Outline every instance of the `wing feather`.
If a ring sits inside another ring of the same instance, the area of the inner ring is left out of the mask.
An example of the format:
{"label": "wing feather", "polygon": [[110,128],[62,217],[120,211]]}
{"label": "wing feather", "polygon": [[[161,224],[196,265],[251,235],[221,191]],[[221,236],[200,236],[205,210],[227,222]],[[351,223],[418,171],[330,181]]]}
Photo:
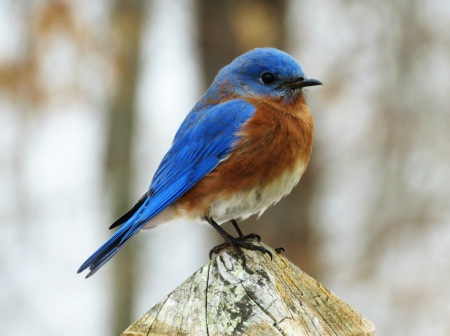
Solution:
{"label": "wing feather", "polygon": [[134,235],[150,220],[194,186],[199,180],[209,173],[222,161],[227,157],[238,139],[237,133],[245,122],[255,113],[255,107],[244,100],[236,99],[209,108],[189,113],[187,117],[177,133],[171,148],[162,161],[154,176],[148,192],[138,202],[132,209],[116,221],[113,226],[117,226],[124,222],[121,228],[80,267],[78,273],[88,268],[91,270],[87,277],[91,276],[127,244]]}

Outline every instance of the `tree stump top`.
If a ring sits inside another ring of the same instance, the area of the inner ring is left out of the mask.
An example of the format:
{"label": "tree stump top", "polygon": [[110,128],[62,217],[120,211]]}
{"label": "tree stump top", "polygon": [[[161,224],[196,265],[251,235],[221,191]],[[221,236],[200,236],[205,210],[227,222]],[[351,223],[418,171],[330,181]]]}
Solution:
{"label": "tree stump top", "polygon": [[157,304],[124,332],[121,336],[162,335],[253,335],[375,335],[375,328],[371,322],[315,280],[263,243],[253,242],[262,245],[271,251],[273,259],[259,252],[246,250],[238,252],[231,248],[225,249],[213,260],[206,264],[176,289]]}

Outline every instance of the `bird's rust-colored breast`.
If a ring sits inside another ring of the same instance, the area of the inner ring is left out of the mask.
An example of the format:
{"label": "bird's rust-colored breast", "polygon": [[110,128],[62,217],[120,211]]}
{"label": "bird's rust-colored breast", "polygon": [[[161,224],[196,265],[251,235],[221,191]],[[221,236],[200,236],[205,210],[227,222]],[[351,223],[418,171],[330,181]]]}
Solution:
{"label": "bird's rust-colored breast", "polygon": [[308,163],[312,149],[313,121],[303,95],[299,93],[290,104],[285,105],[282,98],[260,100],[252,99],[245,99],[256,107],[255,114],[244,125],[238,134],[240,138],[228,158],[222,162],[209,174],[200,181],[177,201],[177,208],[194,217],[202,217],[208,215],[208,209],[210,205],[219,200],[228,198],[238,192],[244,192],[257,188],[258,192],[263,193],[265,188],[277,181],[283,174],[290,173],[302,174]]}

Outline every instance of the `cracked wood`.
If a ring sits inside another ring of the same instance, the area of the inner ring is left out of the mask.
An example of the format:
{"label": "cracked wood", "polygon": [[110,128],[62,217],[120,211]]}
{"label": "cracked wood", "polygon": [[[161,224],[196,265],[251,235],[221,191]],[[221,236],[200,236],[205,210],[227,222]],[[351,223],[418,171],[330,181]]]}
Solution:
{"label": "cracked wood", "polygon": [[268,248],[274,256],[272,261],[269,256],[253,251],[244,250],[240,253],[230,248],[224,250],[216,258],[205,265],[126,330],[121,336],[162,335],[202,335],[206,336],[221,335],[332,335],[375,335],[375,328],[371,322],[315,280],[304,273],[283,256],[278,254],[265,244],[254,242]]}

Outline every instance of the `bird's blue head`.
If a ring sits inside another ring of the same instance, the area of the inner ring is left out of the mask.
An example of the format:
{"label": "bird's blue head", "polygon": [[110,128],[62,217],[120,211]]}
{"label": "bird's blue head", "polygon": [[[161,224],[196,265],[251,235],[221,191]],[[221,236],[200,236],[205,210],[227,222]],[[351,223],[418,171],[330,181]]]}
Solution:
{"label": "bird's blue head", "polygon": [[226,88],[226,90],[242,96],[274,98],[289,95],[294,95],[300,92],[304,87],[323,84],[320,81],[306,77],[300,64],[292,57],[288,54],[275,48],[257,48],[238,57],[231,63],[223,68],[216,77],[215,82],[219,87]]}

